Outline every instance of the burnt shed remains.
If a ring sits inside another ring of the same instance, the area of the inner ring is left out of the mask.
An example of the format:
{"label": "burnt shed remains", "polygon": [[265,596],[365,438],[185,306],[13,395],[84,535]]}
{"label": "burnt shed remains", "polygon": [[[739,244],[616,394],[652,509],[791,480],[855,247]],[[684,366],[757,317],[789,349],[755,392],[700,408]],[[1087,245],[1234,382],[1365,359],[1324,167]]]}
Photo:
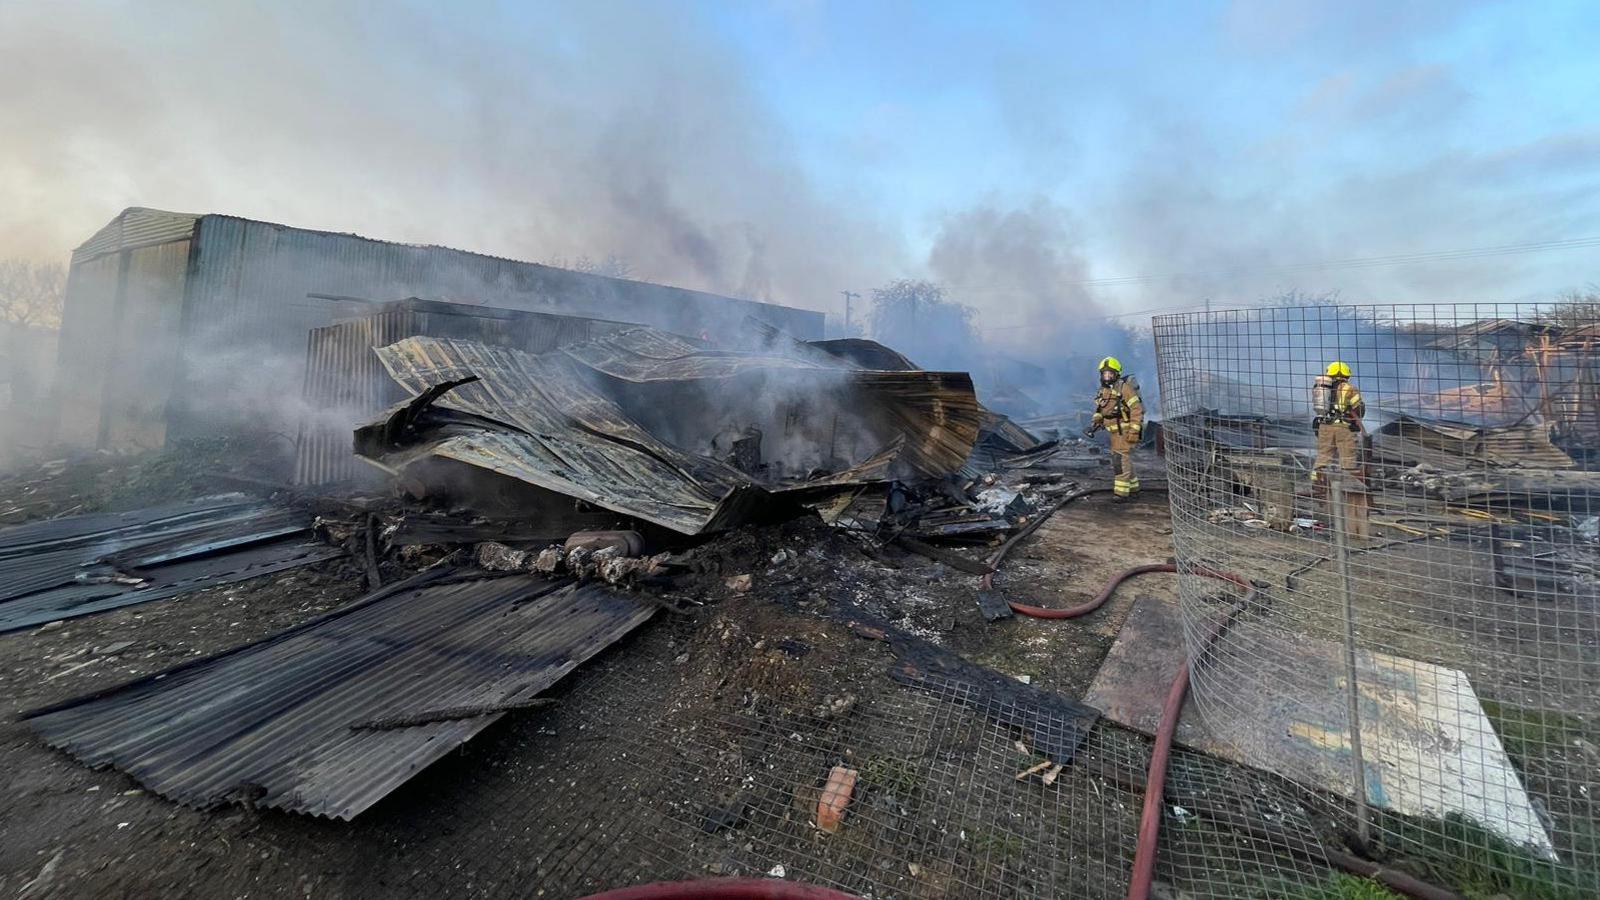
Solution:
{"label": "burnt shed remains", "polygon": [[618,320],[684,334],[717,336],[751,317],[805,340],[822,337],[822,313],[432,246],[387,242],[354,235],[302,229],[219,214],[196,215],[130,207],[74,251],[69,274],[58,361],[56,438],[66,444],[113,449],[153,448],[177,438],[243,429],[294,437],[305,412],[301,399],[308,331],[335,323],[355,303],[421,295],[551,315]]}

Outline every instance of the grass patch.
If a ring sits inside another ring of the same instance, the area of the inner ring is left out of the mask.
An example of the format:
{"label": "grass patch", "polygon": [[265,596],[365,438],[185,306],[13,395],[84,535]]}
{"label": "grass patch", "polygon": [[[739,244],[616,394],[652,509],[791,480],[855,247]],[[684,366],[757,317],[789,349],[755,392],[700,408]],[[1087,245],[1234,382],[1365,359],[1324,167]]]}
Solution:
{"label": "grass patch", "polygon": [[1495,728],[1506,751],[1525,773],[1530,760],[1538,760],[1552,747],[1562,747],[1567,753],[1575,752],[1574,741],[1581,739],[1588,740],[1588,731],[1583,720],[1574,716],[1554,711],[1533,709],[1486,699],[1481,701],[1482,708]]}
{"label": "grass patch", "polygon": [[1405,900],[1402,896],[1369,879],[1339,872],[1316,884],[1283,882],[1273,889],[1272,896],[1290,900]]}
{"label": "grass patch", "polygon": [[1421,823],[1395,816],[1382,816],[1377,839],[1398,858],[1411,864],[1425,880],[1450,887],[1475,900],[1503,895],[1530,900],[1575,900],[1600,896],[1600,873],[1578,871],[1538,857],[1463,817],[1452,815],[1443,820]]}
{"label": "grass patch", "polygon": [[911,796],[915,789],[921,785],[923,780],[921,772],[911,761],[904,758],[892,756],[875,756],[868,759],[861,767],[861,778],[868,784],[887,790],[903,799]]}
{"label": "grass patch", "polygon": [[974,831],[968,841],[970,850],[973,855],[1006,860],[1021,858],[1027,849],[1026,841],[1019,835],[1002,833]]}

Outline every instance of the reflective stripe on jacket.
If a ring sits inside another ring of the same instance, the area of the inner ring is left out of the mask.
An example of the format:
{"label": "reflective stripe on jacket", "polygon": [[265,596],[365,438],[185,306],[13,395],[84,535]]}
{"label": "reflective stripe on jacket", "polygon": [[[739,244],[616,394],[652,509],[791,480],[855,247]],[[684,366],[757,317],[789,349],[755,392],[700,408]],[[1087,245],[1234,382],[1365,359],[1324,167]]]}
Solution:
{"label": "reflective stripe on jacket", "polygon": [[1121,377],[1111,384],[1101,386],[1095,397],[1095,412],[1104,422],[1108,430],[1121,430],[1114,427],[1115,423],[1125,423],[1141,428],[1144,416],[1144,412],[1136,381],[1130,377]]}

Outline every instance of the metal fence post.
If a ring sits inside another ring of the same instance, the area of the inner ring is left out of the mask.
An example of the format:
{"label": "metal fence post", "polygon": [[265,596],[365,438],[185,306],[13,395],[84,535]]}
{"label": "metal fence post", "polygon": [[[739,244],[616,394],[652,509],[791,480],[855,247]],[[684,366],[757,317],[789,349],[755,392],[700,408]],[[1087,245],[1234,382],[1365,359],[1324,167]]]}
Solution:
{"label": "metal fence post", "polygon": [[1354,595],[1350,565],[1347,498],[1344,473],[1334,468],[1330,477],[1330,497],[1336,554],[1338,582],[1342,600],[1344,636],[1344,654],[1348,712],[1349,742],[1357,820],[1357,836],[1364,847],[1369,843],[1369,816],[1365,766],[1362,744],[1355,623]]}

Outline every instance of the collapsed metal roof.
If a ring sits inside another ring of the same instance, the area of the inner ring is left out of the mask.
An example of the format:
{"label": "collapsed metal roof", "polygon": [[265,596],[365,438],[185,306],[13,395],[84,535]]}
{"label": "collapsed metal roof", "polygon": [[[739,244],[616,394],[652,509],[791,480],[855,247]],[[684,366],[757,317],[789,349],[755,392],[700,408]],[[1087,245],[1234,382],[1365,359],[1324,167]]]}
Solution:
{"label": "collapsed metal roof", "polygon": [[[746,501],[763,492],[734,468],[665,445],[631,420],[615,405],[585,383],[573,361],[558,354],[533,355],[472,342],[415,337],[377,350],[391,376],[418,399],[384,420],[356,431],[356,454],[396,473],[431,458],[450,459],[523,481],[685,533],[715,530],[740,520]],[[432,389],[454,383],[448,394]]]}
{"label": "collapsed metal roof", "polygon": [[91,766],[114,766],[164,797],[201,809],[234,801],[348,820],[517,706],[544,691],[577,666],[648,619],[656,608],[602,587],[565,585],[525,575],[496,577],[436,570],[374,593],[339,610],[264,640],[98,693],[23,715],[46,741]]}
{"label": "collapsed metal roof", "polygon": [[[689,535],[715,531],[743,522],[777,502],[774,492],[908,476],[938,477],[958,471],[972,451],[983,413],[966,373],[871,371],[793,341],[765,341],[770,350],[712,349],[655,329],[636,327],[537,355],[467,341],[412,337],[375,351],[392,377],[416,399],[356,432],[356,454],[398,475],[427,460],[446,459],[491,471]],[[751,474],[685,446],[688,439],[711,430],[701,427],[708,407],[733,419],[775,415],[773,406],[783,406],[788,441],[821,451],[818,433],[831,423],[827,452],[838,464],[804,478],[756,480]],[[870,443],[855,459],[836,458],[835,436],[841,429]],[[781,398],[768,392],[772,384],[783,385]]]}
{"label": "collapsed metal roof", "polygon": [[1373,452],[1378,458],[1406,465],[1424,464],[1443,471],[1466,471],[1488,467],[1545,469],[1563,469],[1575,467],[1574,460],[1552,444],[1544,427],[1532,424],[1495,427],[1484,427],[1438,420],[1426,421],[1410,416],[1401,416],[1372,433]]}
{"label": "collapsed metal roof", "polygon": [[332,558],[342,551],[309,538],[311,522],[306,514],[238,493],[161,505],[132,512],[85,515],[31,523],[0,530],[0,632],[164,598]]}
{"label": "collapsed metal roof", "polygon": [[969,373],[910,370],[865,370],[850,360],[788,338],[787,347],[772,335],[766,349],[758,352],[716,350],[699,347],[675,335],[652,329],[636,328],[616,332],[565,347],[562,352],[598,372],[626,382],[706,382],[746,375],[813,379],[812,384],[848,384],[851,402],[862,417],[907,440],[900,458],[910,472],[925,477],[938,477],[958,470],[973,450],[982,423],[991,416],[977,401]]}

